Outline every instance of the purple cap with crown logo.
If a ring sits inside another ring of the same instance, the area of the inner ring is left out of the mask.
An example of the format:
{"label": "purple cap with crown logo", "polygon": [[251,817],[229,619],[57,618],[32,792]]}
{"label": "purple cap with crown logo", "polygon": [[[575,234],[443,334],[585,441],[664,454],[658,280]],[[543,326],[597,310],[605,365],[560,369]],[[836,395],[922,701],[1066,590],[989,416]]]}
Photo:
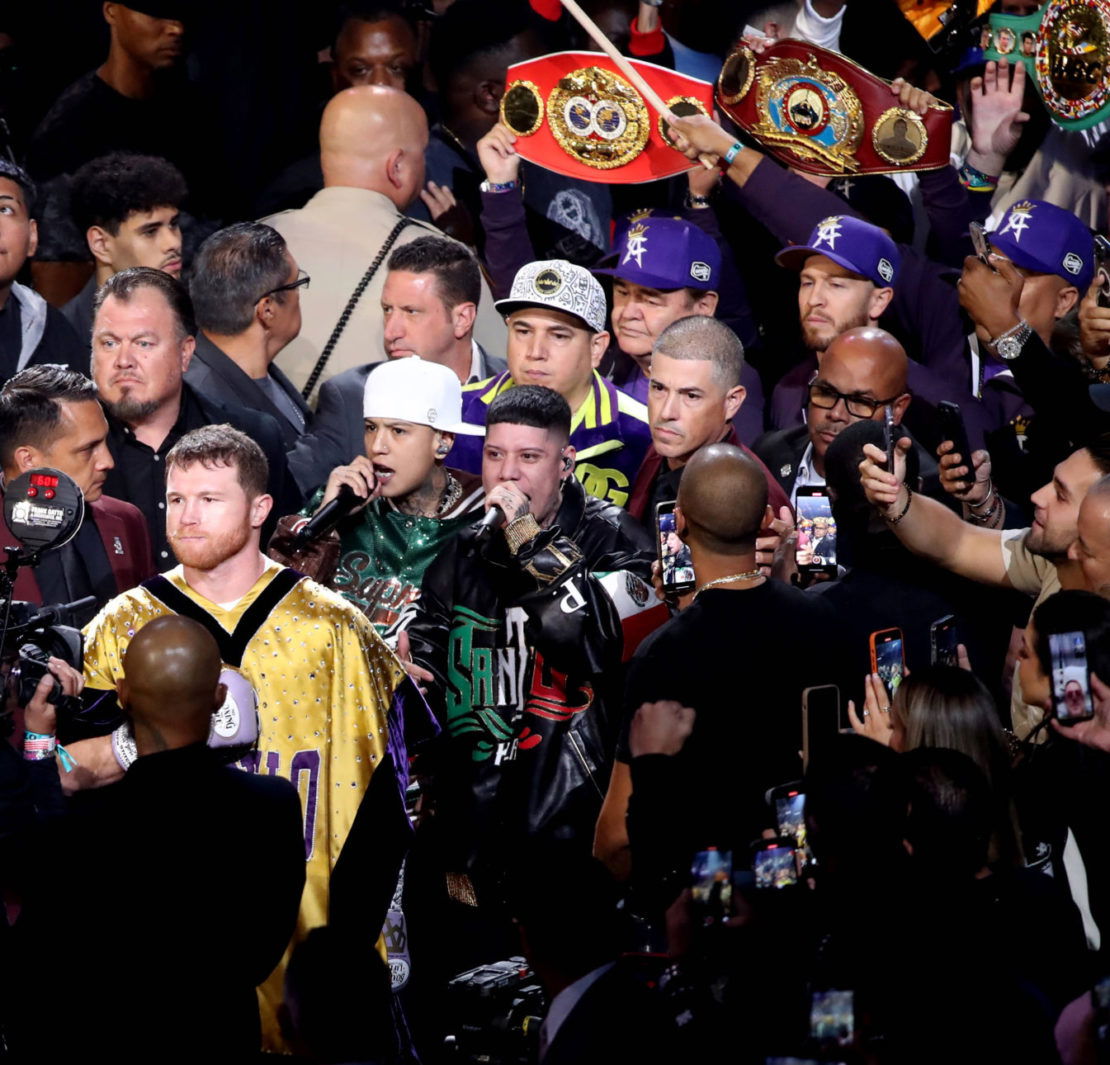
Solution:
{"label": "purple cap with crown logo", "polygon": [[786,247],[776,255],[776,263],[789,269],[801,270],[806,259],[813,255],[823,255],[841,266],[870,280],[879,287],[890,287],[895,284],[900,263],[900,255],[894,242],[888,234],[880,228],[850,215],[835,215],[824,219],[814,228],[806,245]]}
{"label": "purple cap with crown logo", "polygon": [[1003,216],[997,229],[989,233],[991,245],[1018,266],[1034,272],[1056,275],[1083,291],[1090,285],[1094,272],[1094,252],[1093,239],[1087,226],[1069,211],[1045,201],[1026,199],[1013,204]]}
{"label": "purple cap with crown logo", "polygon": [[638,212],[629,217],[626,224],[618,227],[614,254],[606,258],[604,267],[592,269],[594,274],[616,277],[645,287],[667,291],[684,288],[712,291],[718,288],[721,263],[721,254],[716,241],[697,226],[681,218],[663,217],[647,212]]}

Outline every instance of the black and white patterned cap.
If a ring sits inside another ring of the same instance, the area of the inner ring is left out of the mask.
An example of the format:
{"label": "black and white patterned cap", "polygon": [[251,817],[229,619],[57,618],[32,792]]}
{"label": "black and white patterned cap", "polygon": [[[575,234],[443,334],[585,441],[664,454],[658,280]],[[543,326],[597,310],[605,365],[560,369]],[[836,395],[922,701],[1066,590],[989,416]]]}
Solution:
{"label": "black and white patterned cap", "polygon": [[594,276],[584,268],[564,260],[544,260],[526,264],[516,274],[509,297],[496,302],[495,306],[504,315],[529,306],[549,307],[578,317],[592,332],[603,332],[606,327],[607,306],[603,289]]}

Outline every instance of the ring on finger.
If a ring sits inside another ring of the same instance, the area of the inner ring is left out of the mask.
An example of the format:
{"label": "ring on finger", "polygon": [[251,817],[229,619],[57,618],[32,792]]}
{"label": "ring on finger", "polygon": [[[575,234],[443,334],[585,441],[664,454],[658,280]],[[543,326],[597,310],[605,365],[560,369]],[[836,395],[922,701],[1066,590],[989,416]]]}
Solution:
{"label": "ring on finger", "polygon": [[870,715],[870,712],[867,708],[862,711],[862,716],[865,721]]}
{"label": "ring on finger", "polygon": [[880,712],[885,713],[889,713],[892,707],[889,706],[879,707]]}

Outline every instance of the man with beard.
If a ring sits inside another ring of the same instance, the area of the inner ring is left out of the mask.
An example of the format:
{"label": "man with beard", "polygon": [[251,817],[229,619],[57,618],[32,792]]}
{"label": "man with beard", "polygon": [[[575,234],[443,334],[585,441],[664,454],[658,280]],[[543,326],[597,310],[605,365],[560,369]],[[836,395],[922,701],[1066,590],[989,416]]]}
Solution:
{"label": "man with beard", "polygon": [[[239,407],[220,405],[198,394],[182,379],[195,351],[196,324],[189,295],[178,281],[159,270],[138,266],[113,275],[99,288],[94,304],[92,371],[109,423],[108,445],[115,463],[104,486],[106,493],[134,504],[143,512],[149,528],[156,566],[170,566],[171,555],[166,533],[164,490],[166,456],[175,443],[189,431],[205,425],[227,423],[241,429],[264,449],[269,469],[268,491],[280,511],[288,514],[299,508],[302,498],[288,470],[279,427],[269,415]],[[272,521],[262,530],[265,541],[272,530]]]}
{"label": "man with beard", "polygon": [[[1056,465],[1052,481],[1031,495],[1035,518],[1030,529],[996,531],[966,523],[939,502],[917,495],[903,481],[906,463],[900,456],[909,443],[900,440],[893,473],[885,472],[885,455],[870,444],[865,449],[866,458],[860,467],[862,485],[867,496],[903,544],[913,552],[961,576],[987,584],[1014,588],[1036,598],[1034,607],[1060,589],[1084,587],[1084,572],[1073,545],[1077,538],[1079,509],[1090,488],[1110,471],[1110,436],[1101,436]],[[1015,731],[1023,737],[1042,719],[1042,709],[1024,704],[1019,676],[1015,672],[1011,708]]]}
{"label": "man with beard", "polygon": [[[257,748],[244,760],[247,770],[289,777],[299,788],[303,802],[307,880],[294,939],[323,922],[373,940],[380,932],[409,832],[397,779],[407,767],[394,753],[399,738],[388,712],[405,677],[402,670],[360,610],[306,577],[266,558],[260,551],[260,533],[274,501],[266,492],[268,467],[262,450],[244,434],[228,426],[208,426],[183,435],[166,456],[167,532],[180,566],[112,600],[86,629],[86,698],[112,699],[123,674],[124,656],[137,630],[152,619],[178,613],[198,621],[215,636],[224,665],[239,670],[255,689],[261,707]],[[108,736],[73,744],[73,757],[102,784],[119,778],[124,755],[116,765]],[[279,965],[260,990],[264,1044],[270,1049],[282,1048],[276,1020],[284,965]],[[249,846],[249,826],[244,826],[244,843]]]}

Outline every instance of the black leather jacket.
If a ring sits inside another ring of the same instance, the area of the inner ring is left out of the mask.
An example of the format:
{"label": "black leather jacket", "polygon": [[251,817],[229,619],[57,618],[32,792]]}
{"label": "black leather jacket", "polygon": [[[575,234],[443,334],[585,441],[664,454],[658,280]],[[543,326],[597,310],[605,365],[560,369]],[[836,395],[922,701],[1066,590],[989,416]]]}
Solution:
{"label": "black leather jacket", "polygon": [[669,616],[650,586],[652,539],[624,510],[586,495],[577,481],[569,478],[555,522],[513,556],[501,531],[480,545],[470,527],[451,540],[426,573],[417,613],[408,630],[414,660],[435,674],[427,696],[444,730],[431,749],[422,753],[420,771],[429,781],[447,868],[482,878],[521,842],[541,836],[567,841],[580,838],[588,849],[608,781],[618,727],[625,663],[640,640]]}

